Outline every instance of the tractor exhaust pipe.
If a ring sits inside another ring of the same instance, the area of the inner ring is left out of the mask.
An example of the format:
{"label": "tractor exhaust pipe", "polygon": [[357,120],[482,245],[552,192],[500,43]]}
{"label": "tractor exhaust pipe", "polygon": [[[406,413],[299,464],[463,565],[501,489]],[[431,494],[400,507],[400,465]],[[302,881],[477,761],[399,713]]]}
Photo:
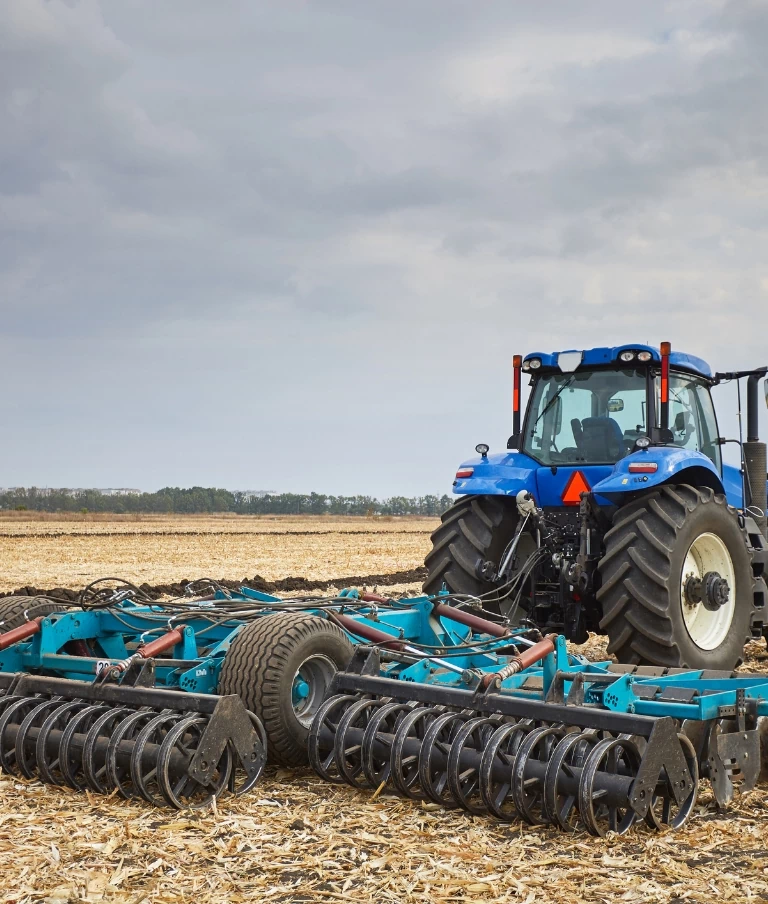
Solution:
{"label": "tractor exhaust pipe", "polygon": [[750,374],[747,381],[747,440],[743,444],[744,461],[747,480],[747,491],[750,513],[764,536],[768,539],[768,520],[765,513],[768,502],[768,466],[766,444],[759,441],[759,382],[765,371]]}

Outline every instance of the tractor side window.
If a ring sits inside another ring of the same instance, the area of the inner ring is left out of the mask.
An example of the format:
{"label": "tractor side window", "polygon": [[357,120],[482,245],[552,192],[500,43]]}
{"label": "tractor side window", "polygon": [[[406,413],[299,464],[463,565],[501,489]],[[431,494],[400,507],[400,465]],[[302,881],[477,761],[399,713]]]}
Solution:
{"label": "tractor side window", "polygon": [[713,405],[708,387],[698,380],[687,375],[670,373],[670,392],[669,425],[672,432],[673,444],[684,449],[700,451],[712,460],[719,471],[721,464],[720,446],[715,443],[718,435],[717,424]]}

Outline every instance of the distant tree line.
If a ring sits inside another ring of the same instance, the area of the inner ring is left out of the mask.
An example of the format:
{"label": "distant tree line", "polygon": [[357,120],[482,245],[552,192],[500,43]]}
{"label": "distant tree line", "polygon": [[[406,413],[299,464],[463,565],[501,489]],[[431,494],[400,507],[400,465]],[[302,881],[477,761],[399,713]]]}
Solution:
{"label": "distant tree line", "polygon": [[109,495],[93,490],[74,491],[66,489],[33,489],[17,488],[0,494],[0,508],[7,510],[30,510],[48,512],[159,513],[178,513],[182,514],[230,512],[240,514],[385,515],[413,515],[440,516],[452,503],[452,497],[431,495],[415,497],[395,496],[381,500],[368,496],[335,496],[317,493],[303,494],[286,493],[258,496],[221,489],[200,487],[184,488],[167,487],[152,493]]}

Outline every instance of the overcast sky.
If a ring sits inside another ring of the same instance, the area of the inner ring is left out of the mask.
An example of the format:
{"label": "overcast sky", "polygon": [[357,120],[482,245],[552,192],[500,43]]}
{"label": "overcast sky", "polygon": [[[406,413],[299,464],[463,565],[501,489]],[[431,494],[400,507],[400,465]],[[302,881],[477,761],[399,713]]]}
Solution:
{"label": "overcast sky", "polygon": [[[0,5],[0,356],[1,485],[124,486],[202,485],[384,495],[449,491],[455,467],[481,440],[502,448],[510,429],[511,355],[518,352],[667,339],[722,369],[768,364],[768,6],[767,2],[456,2],[452,0],[275,0],[271,3],[197,0],[4,0]],[[733,391],[718,388],[722,433],[736,434]]]}

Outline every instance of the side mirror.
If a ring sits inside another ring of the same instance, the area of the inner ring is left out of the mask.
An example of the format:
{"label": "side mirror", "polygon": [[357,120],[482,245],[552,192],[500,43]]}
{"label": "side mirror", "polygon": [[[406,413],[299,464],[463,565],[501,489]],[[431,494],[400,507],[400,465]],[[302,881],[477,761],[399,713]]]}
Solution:
{"label": "side mirror", "polygon": [[623,411],[625,406],[623,399],[611,399],[608,403],[608,409],[609,413],[615,413]]}
{"label": "side mirror", "polygon": [[765,398],[766,402],[766,406],[768,407],[768,378],[767,378],[764,383]]}

